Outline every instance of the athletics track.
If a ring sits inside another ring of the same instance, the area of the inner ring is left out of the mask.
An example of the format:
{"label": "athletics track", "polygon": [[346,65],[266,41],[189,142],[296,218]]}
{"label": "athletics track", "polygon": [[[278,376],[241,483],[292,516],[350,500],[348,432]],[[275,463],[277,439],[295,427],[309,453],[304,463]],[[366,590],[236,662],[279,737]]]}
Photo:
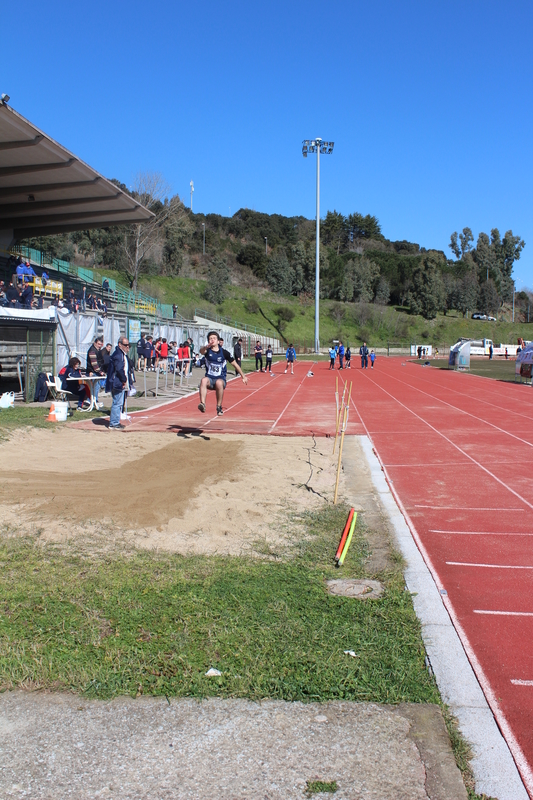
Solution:
{"label": "athletics track", "polygon": [[222,419],[215,417],[213,392],[208,395],[208,413],[200,415],[197,394],[135,415],[130,430],[332,436],[335,426],[335,375],[354,383],[347,434],[368,434],[394,495],[431,572],[477,676],[532,798],[533,792],[533,392],[532,388],[422,366],[396,358],[379,358],[375,370],[354,368],[343,372],[328,371],[328,363],[297,362],[294,376],[284,374],[281,362],[274,367],[275,376],[251,373],[247,387],[239,380],[228,382]]}

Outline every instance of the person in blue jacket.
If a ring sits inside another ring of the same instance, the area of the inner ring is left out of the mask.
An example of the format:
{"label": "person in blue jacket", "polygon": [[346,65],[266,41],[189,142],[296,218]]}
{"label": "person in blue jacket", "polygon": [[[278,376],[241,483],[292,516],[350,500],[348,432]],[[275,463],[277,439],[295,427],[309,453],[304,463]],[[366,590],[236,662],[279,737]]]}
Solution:
{"label": "person in blue jacket", "polygon": [[339,369],[342,370],[343,368],[343,364],[345,352],[345,349],[343,344],[342,341],[339,341],[338,353],[339,361]]}
{"label": "person in blue jacket", "polygon": [[331,370],[335,369],[336,350],[335,347],[330,347],[329,350],[330,363],[329,368]]}
{"label": "person in blue jacket", "polygon": [[292,343],[290,343],[286,351],[286,361],[287,365],[285,371],[286,374],[290,365],[291,370],[291,374],[294,374],[294,363],[296,359],[296,353]]}
{"label": "person in blue jacket", "polygon": [[109,430],[123,429],[126,427],[120,422],[124,401],[125,392],[131,387],[129,380],[129,375],[130,369],[128,355],[130,345],[127,337],[120,337],[116,348],[110,358],[107,375],[106,390],[112,394],[112,402],[109,425]]}
{"label": "person in blue jacket", "polygon": [[359,352],[361,359],[361,368],[368,368],[368,360],[369,350],[365,341],[360,348]]}

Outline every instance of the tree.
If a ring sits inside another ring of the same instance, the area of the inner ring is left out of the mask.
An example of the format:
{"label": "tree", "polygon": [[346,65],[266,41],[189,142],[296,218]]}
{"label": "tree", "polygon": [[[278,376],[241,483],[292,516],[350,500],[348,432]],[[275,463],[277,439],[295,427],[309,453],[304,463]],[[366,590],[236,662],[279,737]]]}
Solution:
{"label": "tree", "polygon": [[145,222],[132,224],[125,227],[123,246],[125,257],[125,269],[132,290],[136,291],[140,275],[146,270],[157,246],[161,245],[165,233],[180,239],[190,227],[186,210],[178,195],[168,199],[169,188],[160,173],[141,172],[137,175],[131,195],[145,207],[154,213],[154,217]]}
{"label": "tree", "polygon": [[445,293],[440,268],[440,262],[433,254],[429,254],[422,260],[422,266],[415,270],[412,277],[413,287],[409,295],[408,302],[412,314],[420,314],[426,319],[434,319],[438,311],[443,309],[445,302]]}
{"label": "tree", "polygon": [[321,229],[322,239],[325,244],[335,247],[338,255],[341,247],[346,245],[348,237],[346,219],[341,213],[334,211],[332,212],[328,211],[325,219],[321,224]]}
{"label": "tree", "polygon": [[478,300],[479,286],[475,270],[471,270],[457,281],[453,306],[462,313],[465,317],[468,311],[473,312],[477,307]]}
{"label": "tree", "polygon": [[483,313],[489,315],[496,315],[501,305],[501,301],[495,284],[493,280],[489,278],[481,284],[479,290],[478,309]]}
{"label": "tree", "polygon": [[388,305],[390,297],[390,289],[388,281],[382,276],[379,280],[376,291],[374,302],[379,305]]}
{"label": "tree", "polygon": [[218,256],[213,259],[212,265],[209,270],[209,274],[204,296],[207,301],[216,305],[220,304],[226,295],[226,288],[230,278],[229,270],[226,261]]}
{"label": "tree", "polygon": [[473,234],[470,228],[465,227],[460,235],[456,232],[452,233],[449,247],[452,251],[457,259],[461,259],[472,250],[472,243],[474,239]]}
{"label": "tree", "polygon": [[293,284],[294,272],[290,264],[284,248],[277,248],[269,260],[266,271],[266,279],[271,289],[280,294],[291,294],[293,289]]}
{"label": "tree", "polygon": [[374,296],[374,286],[380,274],[379,266],[365,256],[357,259],[352,259],[347,263],[344,277],[340,292],[341,299],[349,301],[354,300],[358,302],[371,302]]}
{"label": "tree", "polygon": [[374,216],[368,215],[364,216],[359,213],[354,213],[349,215],[346,221],[347,232],[355,239],[382,239],[383,237],[379,220]]}
{"label": "tree", "polygon": [[265,278],[267,263],[267,259],[264,248],[254,243],[243,246],[236,257],[237,262],[250,268],[256,277],[263,279]]}

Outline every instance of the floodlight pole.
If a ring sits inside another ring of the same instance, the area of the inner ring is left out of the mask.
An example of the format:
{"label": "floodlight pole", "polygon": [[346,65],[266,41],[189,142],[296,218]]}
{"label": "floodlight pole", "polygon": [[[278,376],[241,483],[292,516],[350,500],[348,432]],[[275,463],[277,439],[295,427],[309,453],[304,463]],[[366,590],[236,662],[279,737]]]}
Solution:
{"label": "floodlight pole", "polygon": [[202,223],[203,231],[203,255],[205,255],[205,223]]}
{"label": "floodlight pole", "polygon": [[193,199],[194,185],[192,179],[190,182],[190,208],[192,212],[193,206]]}
{"label": "floodlight pole", "polygon": [[319,326],[319,310],[320,254],[320,149],[321,139],[316,139],[317,144],[316,151],[317,156],[316,177],[316,256],[315,279],[315,353],[320,353]]}
{"label": "floodlight pole", "polygon": [[319,324],[319,308],[320,286],[320,156],[321,152],[325,154],[331,154],[334,146],[334,142],[324,142],[320,137],[313,140],[304,140],[302,148],[302,155],[307,158],[307,154],[316,152],[317,156],[316,204],[316,256],[315,279],[315,351],[318,355],[320,351]]}

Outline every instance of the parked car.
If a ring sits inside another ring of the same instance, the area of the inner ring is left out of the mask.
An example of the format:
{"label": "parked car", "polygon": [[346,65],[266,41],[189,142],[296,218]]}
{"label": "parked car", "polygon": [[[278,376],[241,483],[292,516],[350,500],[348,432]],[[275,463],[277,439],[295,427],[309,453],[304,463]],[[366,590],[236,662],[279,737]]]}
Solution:
{"label": "parked car", "polygon": [[497,321],[495,317],[489,315],[478,313],[477,312],[472,314],[472,319],[487,321]]}

